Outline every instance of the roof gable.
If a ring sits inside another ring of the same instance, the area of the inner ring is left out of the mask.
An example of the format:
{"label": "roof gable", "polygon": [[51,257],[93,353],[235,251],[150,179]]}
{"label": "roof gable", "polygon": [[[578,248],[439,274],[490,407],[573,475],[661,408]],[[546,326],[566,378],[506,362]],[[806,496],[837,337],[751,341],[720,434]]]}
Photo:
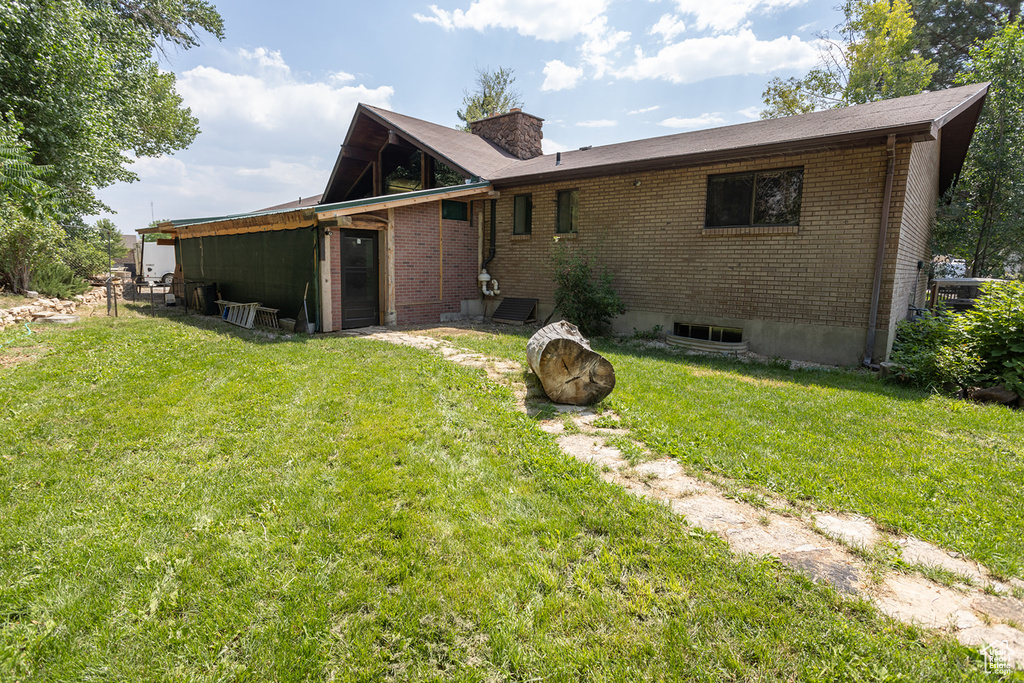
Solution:
{"label": "roof gable", "polygon": [[418,149],[443,162],[468,178],[486,178],[517,159],[504,150],[476,135],[359,103],[323,195],[323,202],[343,201],[369,167],[388,146],[396,144]]}

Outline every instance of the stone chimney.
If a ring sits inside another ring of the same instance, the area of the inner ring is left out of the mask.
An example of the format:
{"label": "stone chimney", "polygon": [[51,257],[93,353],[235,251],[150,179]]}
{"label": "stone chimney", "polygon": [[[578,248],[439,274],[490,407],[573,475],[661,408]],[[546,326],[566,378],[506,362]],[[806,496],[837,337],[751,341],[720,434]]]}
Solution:
{"label": "stone chimney", "polygon": [[543,119],[523,112],[518,108],[513,108],[508,113],[496,115],[469,123],[471,132],[497,145],[517,158],[527,160],[543,154],[541,144],[543,136],[542,129]]}

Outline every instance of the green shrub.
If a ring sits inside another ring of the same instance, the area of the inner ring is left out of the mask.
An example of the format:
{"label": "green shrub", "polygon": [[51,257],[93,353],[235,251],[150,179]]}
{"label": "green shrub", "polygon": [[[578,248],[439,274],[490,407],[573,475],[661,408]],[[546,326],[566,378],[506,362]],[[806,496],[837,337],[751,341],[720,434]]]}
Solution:
{"label": "green shrub", "polygon": [[988,282],[973,307],[958,315],[926,314],[914,321],[904,321],[898,324],[891,360],[899,366],[896,376],[926,388],[941,390],[955,385],[960,388],[1001,385],[1024,397],[1024,281]]}
{"label": "green shrub", "polygon": [[16,292],[20,292],[29,287],[30,274],[36,264],[44,262],[52,257],[54,245],[62,232],[52,220],[44,218],[39,219],[30,217],[23,209],[17,206],[4,197],[0,197],[0,285],[9,287]]}
{"label": "green shrub", "polygon": [[109,260],[107,251],[100,245],[87,240],[73,238],[65,240],[59,249],[60,259],[77,277],[84,278],[105,274],[109,267]]}
{"label": "green shrub", "polygon": [[66,299],[84,293],[89,287],[89,283],[78,277],[67,265],[58,261],[51,261],[32,268],[31,277],[31,288],[43,295],[50,297],[54,297]]}
{"label": "green shrub", "polygon": [[972,308],[965,312],[958,324],[962,329],[965,340],[982,361],[977,378],[982,385],[1002,385],[1024,397],[1024,282],[1018,281],[985,283],[983,293]]}
{"label": "green shrub", "polygon": [[576,325],[585,337],[601,333],[614,316],[625,312],[626,308],[612,286],[612,274],[605,268],[599,273],[594,272],[593,260],[586,250],[558,243],[552,255],[555,284],[555,305],[565,319]]}

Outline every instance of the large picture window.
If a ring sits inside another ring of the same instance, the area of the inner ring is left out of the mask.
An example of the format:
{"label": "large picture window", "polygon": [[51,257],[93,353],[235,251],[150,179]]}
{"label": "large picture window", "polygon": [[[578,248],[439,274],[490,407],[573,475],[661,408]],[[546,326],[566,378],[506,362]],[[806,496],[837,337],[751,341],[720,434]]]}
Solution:
{"label": "large picture window", "polygon": [[799,221],[802,193],[803,168],[708,176],[706,217],[705,227],[766,226],[798,225]]}
{"label": "large picture window", "polygon": [[578,190],[565,190],[558,192],[557,199],[556,233],[575,233],[578,229],[578,207],[579,203],[578,196]]}
{"label": "large picture window", "polygon": [[532,200],[531,195],[527,194],[514,196],[513,205],[513,234],[518,235],[530,235],[532,231]]}

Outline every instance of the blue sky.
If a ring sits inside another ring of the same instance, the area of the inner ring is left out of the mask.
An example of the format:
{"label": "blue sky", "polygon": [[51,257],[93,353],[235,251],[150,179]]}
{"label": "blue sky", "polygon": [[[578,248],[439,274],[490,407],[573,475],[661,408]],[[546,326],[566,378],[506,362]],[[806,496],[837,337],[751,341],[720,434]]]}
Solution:
{"label": "blue sky", "polygon": [[161,59],[162,68],[176,73],[179,91],[200,122],[202,132],[190,148],[163,158],[138,160],[133,166],[141,181],[104,188],[99,197],[118,213],[109,217],[127,234],[157,219],[209,216],[250,211],[322,192],[358,101],[453,127],[466,89],[472,89],[477,69],[512,67],[527,111],[543,118],[546,153],[748,121],[757,118],[764,86],[771,77],[801,75],[817,62],[816,34],[833,27],[842,19],[829,1],[811,0],[381,0],[376,2],[225,0],[215,2],[225,21],[225,41],[206,38],[203,46]]}

